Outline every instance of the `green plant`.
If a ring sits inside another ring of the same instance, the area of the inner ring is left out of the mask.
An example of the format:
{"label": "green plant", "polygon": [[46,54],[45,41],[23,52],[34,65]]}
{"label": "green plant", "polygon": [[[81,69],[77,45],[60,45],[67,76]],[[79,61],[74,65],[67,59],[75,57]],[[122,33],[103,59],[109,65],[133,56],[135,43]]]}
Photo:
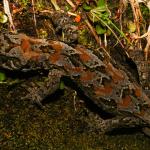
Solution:
{"label": "green plant", "polygon": [[5,23],[8,21],[8,17],[2,12],[0,10],[0,23],[4,24]]}
{"label": "green plant", "polygon": [[31,2],[28,0],[19,0],[19,2],[22,6],[26,6]]}
{"label": "green plant", "polygon": [[63,81],[61,80],[60,82],[59,89],[62,90],[64,89],[65,85]]}
{"label": "green plant", "polygon": [[6,78],[5,74],[2,72],[0,72],[0,82],[3,82]]}
{"label": "green plant", "polygon": [[56,11],[57,9],[57,11],[61,9],[60,8],[58,5],[56,0],[51,0],[51,2],[53,5]]}
{"label": "green plant", "polygon": [[103,34],[107,32],[107,29],[109,29],[116,38],[120,44],[121,44],[121,43],[118,37],[114,31],[113,28],[118,32],[120,32],[118,33],[128,41],[126,42],[129,42],[127,38],[123,32],[111,21],[110,17],[110,13],[107,7],[105,0],[97,0],[99,1],[95,1],[97,2],[97,6],[94,8],[90,10],[89,16],[94,23],[96,23],[96,30],[98,34]]}

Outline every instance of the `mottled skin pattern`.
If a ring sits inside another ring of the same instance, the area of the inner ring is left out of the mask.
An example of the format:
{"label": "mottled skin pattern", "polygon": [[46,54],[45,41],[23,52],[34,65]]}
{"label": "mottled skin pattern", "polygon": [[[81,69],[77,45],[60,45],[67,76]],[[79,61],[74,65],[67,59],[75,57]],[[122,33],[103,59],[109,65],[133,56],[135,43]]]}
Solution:
{"label": "mottled skin pattern", "polygon": [[78,26],[74,25],[74,17],[70,17],[68,14],[61,10],[62,11],[53,11],[55,10],[47,12],[44,13],[44,12],[40,14],[40,17],[43,18],[50,20],[49,25],[53,26],[48,30],[48,34],[50,29],[51,31],[52,29],[53,33],[51,33],[49,37],[51,40],[51,38],[55,39],[54,38],[60,41],[62,41],[68,44],[76,42],[78,39]]}
{"label": "mottled skin pattern", "polygon": [[62,11],[54,11],[51,13],[47,15],[51,18],[53,24],[56,31],[56,33],[60,33],[56,35],[59,35],[59,37],[56,37],[60,40],[66,43],[72,43],[77,41],[78,37],[78,27],[72,24],[75,22],[65,13]]}
{"label": "mottled skin pattern", "polygon": [[150,127],[150,100],[143,91],[141,87],[136,83],[131,81],[127,74],[122,70],[116,67],[115,61],[110,59],[105,53],[104,51],[99,52],[99,55],[95,55],[92,50],[87,49],[79,45],[74,48],[62,42],[58,41],[49,40],[41,39],[37,39],[27,36],[24,34],[18,34],[14,35],[6,32],[0,34],[0,68],[11,70],[17,70],[22,72],[26,72],[30,71],[43,69],[49,71],[48,78],[40,86],[32,82],[28,88],[28,94],[26,98],[41,104],[42,100],[48,95],[54,93],[59,87],[60,79],[65,76],[70,78],[83,92],[86,96],[94,102],[98,107],[107,112],[116,116],[122,116],[123,118],[130,117],[137,118],[142,121]]}
{"label": "mottled skin pattern", "polygon": [[141,84],[143,88],[149,97],[150,97],[150,81],[149,83],[150,75],[150,57],[146,58],[148,59],[146,61],[145,58],[143,50],[139,50],[141,49],[135,51],[133,50],[128,51],[128,52],[130,56],[134,61],[137,65],[137,67],[139,74]]}

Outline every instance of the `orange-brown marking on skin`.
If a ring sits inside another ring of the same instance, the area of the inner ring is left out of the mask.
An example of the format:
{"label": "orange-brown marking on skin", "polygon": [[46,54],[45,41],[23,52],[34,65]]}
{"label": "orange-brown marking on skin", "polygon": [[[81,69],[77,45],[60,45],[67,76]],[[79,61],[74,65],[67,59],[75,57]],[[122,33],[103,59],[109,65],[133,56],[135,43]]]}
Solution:
{"label": "orange-brown marking on skin", "polygon": [[83,68],[81,67],[72,67],[71,65],[65,64],[64,65],[65,70],[66,70],[72,73],[77,73],[81,74],[83,70]]}
{"label": "orange-brown marking on skin", "polygon": [[87,71],[83,71],[85,72],[81,72],[80,80],[85,82],[88,81],[93,80],[95,76],[95,73],[93,72]]}
{"label": "orange-brown marking on skin", "polygon": [[110,63],[108,63],[106,69],[106,70],[111,76],[114,82],[117,83],[121,81],[122,80],[124,80],[124,77],[120,70],[117,69],[113,67],[114,66]]}
{"label": "orange-brown marking on skin", "polygon": [[142,109],[138,112],[135,112],[134,115],[140,117],[144,117],[145,113],[146,113],[144,109]]}
{"label": "orange-brown marking on skin", "polygon": [[31,49],[30,43],[28,39],[22,39],[21,48],[25,54],[25,52],[29,52]]}
{"label": "orange-brown marking on skin", "polygon": [[53,43],[50,43],[51,47],[55,50],[55,52],[53,55],[52,53],[50,57],[49,57],[51,62],[54,63],[55,63],[59,60],[61,56],[61,52],[63,48],[63,46],[59,43],[55,42],[51,42]]}
{"label": "orange-brown marking on skin", "polygon": [[40,39],[29,37],[28,37],[31,44],[46,44],[47,40],[46,42],[46,39]]}
{"label": "orange-brown marking on skin", "polygon": [[110,86],[107,86],[103,87],[95,87],[94,90],[96,95],[99,96],[104,96],[111,95],[113,90],[114,89]]}
{"label": "orange-brown marking on skin", "polygon": [[136,86],[135,90],[134,93],[135,91],[135,96],[140,97],[142,96],[142,91],[140,87]]}
{"label": "orange-brown marking on skin", "polygon": [[121,107],[128,108],[129,106],[130,104],[131,106],[132,100],[131,102],[131,97],[130,96],[126,96],[126,97],[122,99],[122,102],[118,104],[120,108]]}
{"label": "orange-brown marking on skin", "polygon": [[32,60],[37,61],[38,61],[40,57],[40,53],[38,52],[31,51],[30,53],[26,53]]}
{"label": "orange-brown marking on skin", "polygon": [[80,73],[84,70],[83,69],[82,67],[75,67],[71,69],[73,72]]}
{"label": "orange-brown marking on skin", "polygon": [[61,50],[65,47],[59,42],[54,41],[50,43],[51,47],[57,52],[61,52]]}
{"label": "orange-brown marking on skin", "polygon": [[37,39],[39,38],[30,37],[22,33],[20,33],[18,34],[20,39],[24,39],[28,40],[30,44],[47,44],[49,43],[45,40],[47,39]]}
{"label": "orange-brown marking on skin", "polygon": [[32,51],[29,40],[24,38],[23,40],[22,38],[21,49],[25,58],[28,59],[38,60],[40,56],[40,54],[41,53]]}
{"label": "orange-brown marking on skin", "polygon": [[56,53],[51,55],[50,56],[49,58],[52,63],[56,63],[60,58],[60,53]]}
{"label": "orange-brown marking on skin", "polygon": [[79,55],[81,60],[84,62],[88,61],[92,58],[91,57],[86,51],[86,49],[78,46],[77,45],[76,50],[82,53]]}
{"label": "orange-brown marking on skin", "polygon": [[147,103],[150,108],[150,100],[148,96],[142,91],[142,87],[141,89],[138,85],[135,85],[135,92],[134,90],[135,96],[140,97],[141,97],[141,100]]}

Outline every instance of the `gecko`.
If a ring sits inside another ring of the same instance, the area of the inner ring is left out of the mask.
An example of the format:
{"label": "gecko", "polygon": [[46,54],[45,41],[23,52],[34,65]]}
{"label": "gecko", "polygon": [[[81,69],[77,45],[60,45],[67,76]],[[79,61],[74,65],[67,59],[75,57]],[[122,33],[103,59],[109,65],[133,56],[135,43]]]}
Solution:
{"label": "gecko", "polygon": [[27,36],[27,35],[22,33],[14,34],[6,31],[0,33],[0,68],[12,71],[29,72],[33,71],[44,70],[49,71],[46,80],[40,85],[35,83],[31,83],[27,90],[29,91],[25,98],[35,102],[40,105],[42,105],[42,101],[49,95],[55,92],[59,87],[60,82],[62,78],[66,77],[70,79],[84,94],[88,98],[100,109],[105,112],[112,114],[114,117],[121,116],[121,124],[123,124],[123,119],[125,124],[127,124],[126,118],[131,118],[130,123],[134,117],[133,122],[134,124],[136,118],[136,124],[140,123],[148,127],[150,126],[150,100],[144,92],[142,88],[138,83],[131,79],[127,72],[122,69],[117,65],[115,60],[108,57],[106,53],[102,50],[97,53],[93,50],[80,45],[71,46],[61,41],[56,40],[42,39],[38,39],[34,37]]}

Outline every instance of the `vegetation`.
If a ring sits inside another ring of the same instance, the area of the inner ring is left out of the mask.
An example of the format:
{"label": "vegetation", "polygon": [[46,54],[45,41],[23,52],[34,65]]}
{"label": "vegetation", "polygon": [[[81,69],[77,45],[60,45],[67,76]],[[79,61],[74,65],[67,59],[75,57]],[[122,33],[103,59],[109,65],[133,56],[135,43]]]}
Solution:
{"label": "vegetation", "polygon": [[[53,98],[49,97],[44,101],[46,108],[43,112],[33,105],[29,106],[29,101],[21,101],[21,93],[25,92],[23,87],[20,86],[20,83],[27,84],[28,81],[24,79],[17,79],[10,74],[0,71],[0,98],[0,149],[7,149],[63,149],[81,149],[85,150],[106,149],[118,150],[122,149],[141,150],[148,150],[150,144],[150,140],[141,133],[131,134],[127,133],[110,135],[102,135],[97,128],[93,125],[94,119],[90,121],[90,113],[81,99],[76,94],[73,90],[66,90],[63,80],[60,83],[60,91],[64,90],[63,97],[59,98],[59,94],[54,96]],[[109,47],[113,47],[119,43],[120,46],[124,48],[135,50],[141,48],[145,53],[145,60],[147,57],[150,43],[149,18],[149,4],[146,0],[141,3],[137,0],[115,0],[111,1],[101,0],[10,0],[12,1],[2,0],[0,7],[0,30],[6,29],[12,32],[25,32],[26,34],[40,38],[51,38],[55,37],[55,29],[51,23],[48,15],[54,10],[61,11],[65,11],[73,21],[72,23],[78,27],[79,37],[77,42],[88,47],[93,47],[97,50],[102,48],[109,54]],[[4,2],[10,4],[5,6],[3,2]],[[48,105],[46,101],[52,101]],[[134,7],[136,4],[136,12]],[[60,35],[63,36],[64,32]]]}

